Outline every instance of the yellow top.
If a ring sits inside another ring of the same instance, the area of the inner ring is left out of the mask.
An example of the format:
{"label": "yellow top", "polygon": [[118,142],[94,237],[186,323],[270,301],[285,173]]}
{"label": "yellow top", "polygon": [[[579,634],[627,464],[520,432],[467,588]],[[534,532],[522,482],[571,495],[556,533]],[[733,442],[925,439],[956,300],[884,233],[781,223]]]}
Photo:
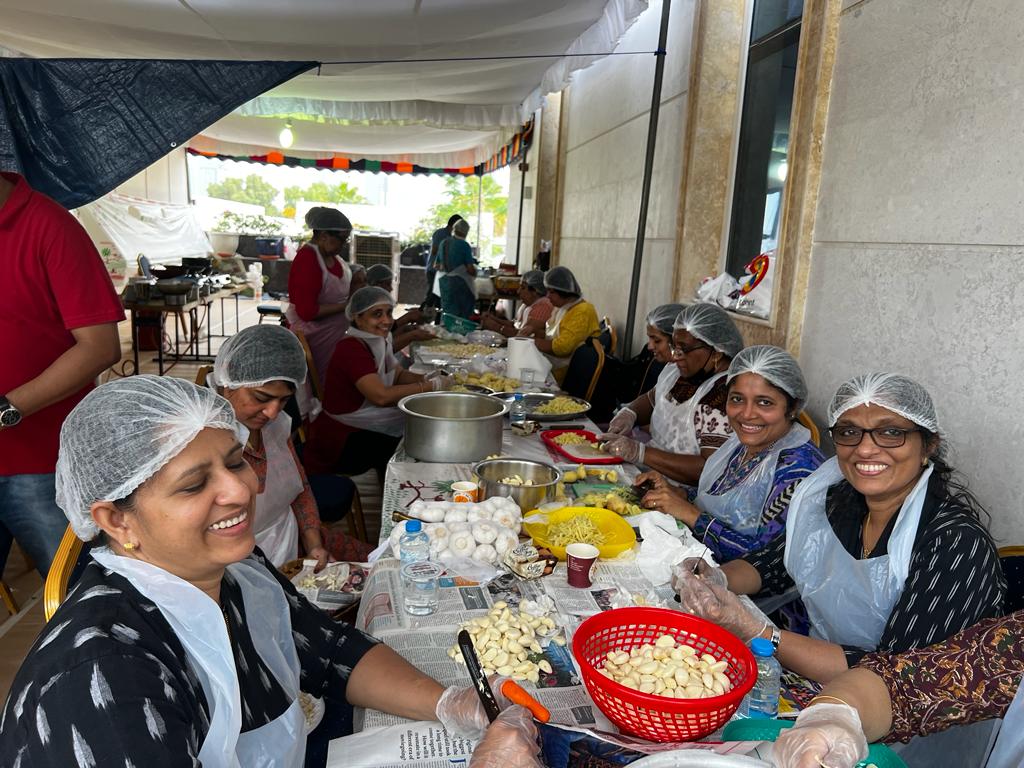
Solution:
{"label": "yellow top", "polygon": [[588,339],[598,335],[600,331],[599,320],[594,306],[587,301],[581,300],[567,311],[562,318],[555,335],[550,337],[552,344],[552,356],[566,359],[566,364],[555,369],[553,374],[557,382],[561,385],[568,367],[568,360],[576,349]]}

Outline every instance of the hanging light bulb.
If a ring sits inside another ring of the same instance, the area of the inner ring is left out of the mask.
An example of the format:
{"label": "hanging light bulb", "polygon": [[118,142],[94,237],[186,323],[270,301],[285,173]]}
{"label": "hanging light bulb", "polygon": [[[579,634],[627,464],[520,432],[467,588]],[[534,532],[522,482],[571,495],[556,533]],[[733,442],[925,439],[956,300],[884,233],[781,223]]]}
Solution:
{"label": "hanging light bulb", "polygon": [[287,121],[284,128],[279,132],[279,142],[281,147],[286,149],[291,147],[294,141],[294,135],[292,129],[292,125],[290,121]]}

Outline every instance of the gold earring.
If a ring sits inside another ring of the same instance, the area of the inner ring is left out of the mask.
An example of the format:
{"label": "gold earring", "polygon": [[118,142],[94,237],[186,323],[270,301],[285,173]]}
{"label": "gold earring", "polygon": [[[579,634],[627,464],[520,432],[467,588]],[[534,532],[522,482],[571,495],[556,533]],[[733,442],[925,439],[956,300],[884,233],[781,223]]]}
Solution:
{"label": "gold earring", "polygon": [[123,549],[126,551],[131,551],[135,549],[138,545],[134,543],[130,542],[123,543]]}
{"label": "gold earring", "polygon": [[927,467],[930,463],[928,458],[927,457],[922,460],[922,467]]}

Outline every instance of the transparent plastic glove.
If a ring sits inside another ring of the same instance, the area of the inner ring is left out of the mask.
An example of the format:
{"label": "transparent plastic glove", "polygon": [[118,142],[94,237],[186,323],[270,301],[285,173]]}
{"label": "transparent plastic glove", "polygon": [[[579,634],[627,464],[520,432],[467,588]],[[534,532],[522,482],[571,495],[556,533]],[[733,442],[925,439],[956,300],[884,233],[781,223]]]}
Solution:
{"label": "transparent plastic glove", "polygon": [[673,568],[673,588],[675,588],[677,580],[681,577],[683,571],[707,582],[726,588],[728,587],[728,579],[725,573],[721,568],[712,566],[702,558],[687,558]]}
{"label": "transparent plastic glove", "polygon": [[608,427],[608,433],[620,435],[628,435],[636,424],[637,418],[637,414],[630,408],[624,406],[611,420]]}
{"label": "transparent plastic glove", "polygon": [[450,390],[454,385],[454,377],[446,375],[440,375],[430,380],[434,392],[435,391],[439,391]]}
{"label": "transparent plastic glove", "polygon": [[731,632],[746,643],[764,629],[764,622],[748,612],[737,596],[719,584],[709,582],[695,575],[688,569],[676,567],[673,576],[673,585],[679,595],[683,610],[712,622]]}
{"label": "transparent plastic glove", "polygon": [[643,444],[626,436],[607,433],[598,436],[599,441],[604,442],[604,450],[612,455],[634,464],[639,464],[643,462],[645,448]]}
{"label": "transparent plastic glove", "polygon": [[[477,740],[481,738],[488,727],[489,722],[476,690],[473,686],[459,687],[451,686],[444,691],[438,701],[435,711],[438,720],[449,732],[467,739]],[[496,676],[488,679],[500,710],[507,708],[511,703],[500,691],[501,684],[509,678]]]}
{"label": "transparent plastic glove", "polygon": [[800,713],[793,728],[781,732],[773,747],[772,754],[773,761],[777,768],[850,768],[868,756],[868,746],[858,713],[854,708],[843,704],[822,703],[813,705]]}
{"label": "transparent plastic glove", "polygon": [[483,739],[476,747],[469,761],[469,768],[544,768],[538,756],[537,730],[531,715],[524,707],[512,706],[501,712],[498,718],[489,726]]}

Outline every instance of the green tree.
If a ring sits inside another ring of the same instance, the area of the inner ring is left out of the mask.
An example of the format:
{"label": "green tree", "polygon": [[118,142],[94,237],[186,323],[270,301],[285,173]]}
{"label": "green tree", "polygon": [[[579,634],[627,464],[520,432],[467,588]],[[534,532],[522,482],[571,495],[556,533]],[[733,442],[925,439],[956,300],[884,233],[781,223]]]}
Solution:
{"label": "green tree", "polygon": [[277,188],[256,174],[251,174],[244,179],[228,178],[221,182],[212,183],[207,187],[206,194],[214,198],[257,205],[262,206],[269,215],[276,215],[276,210],[273,206],[273,202],[278,194]]}
{"label": "green tree", "polygon": [[445,200],[431,208],[428,214],[416,229],[416,234],[431,232],[440,227],[444,226],[452,215],[459,214],[472,223],[475,222],[478,200],[478,191],[482,182],[482,192],[481,209],[494,215],[495,236],[504,235],[507,223],[508,196],[492,176],[486,175],[482,177],[448,177],[445,181]]}
{"label": "green tree", "polygon": [[322,181],[317,181],[304,188],[297,186],[289,186],[284,189],[283,194],[286,207],[295,207],[299,201],[318,202],[364,204],[368,201],[354,188],[344,181],[332,186]]}

